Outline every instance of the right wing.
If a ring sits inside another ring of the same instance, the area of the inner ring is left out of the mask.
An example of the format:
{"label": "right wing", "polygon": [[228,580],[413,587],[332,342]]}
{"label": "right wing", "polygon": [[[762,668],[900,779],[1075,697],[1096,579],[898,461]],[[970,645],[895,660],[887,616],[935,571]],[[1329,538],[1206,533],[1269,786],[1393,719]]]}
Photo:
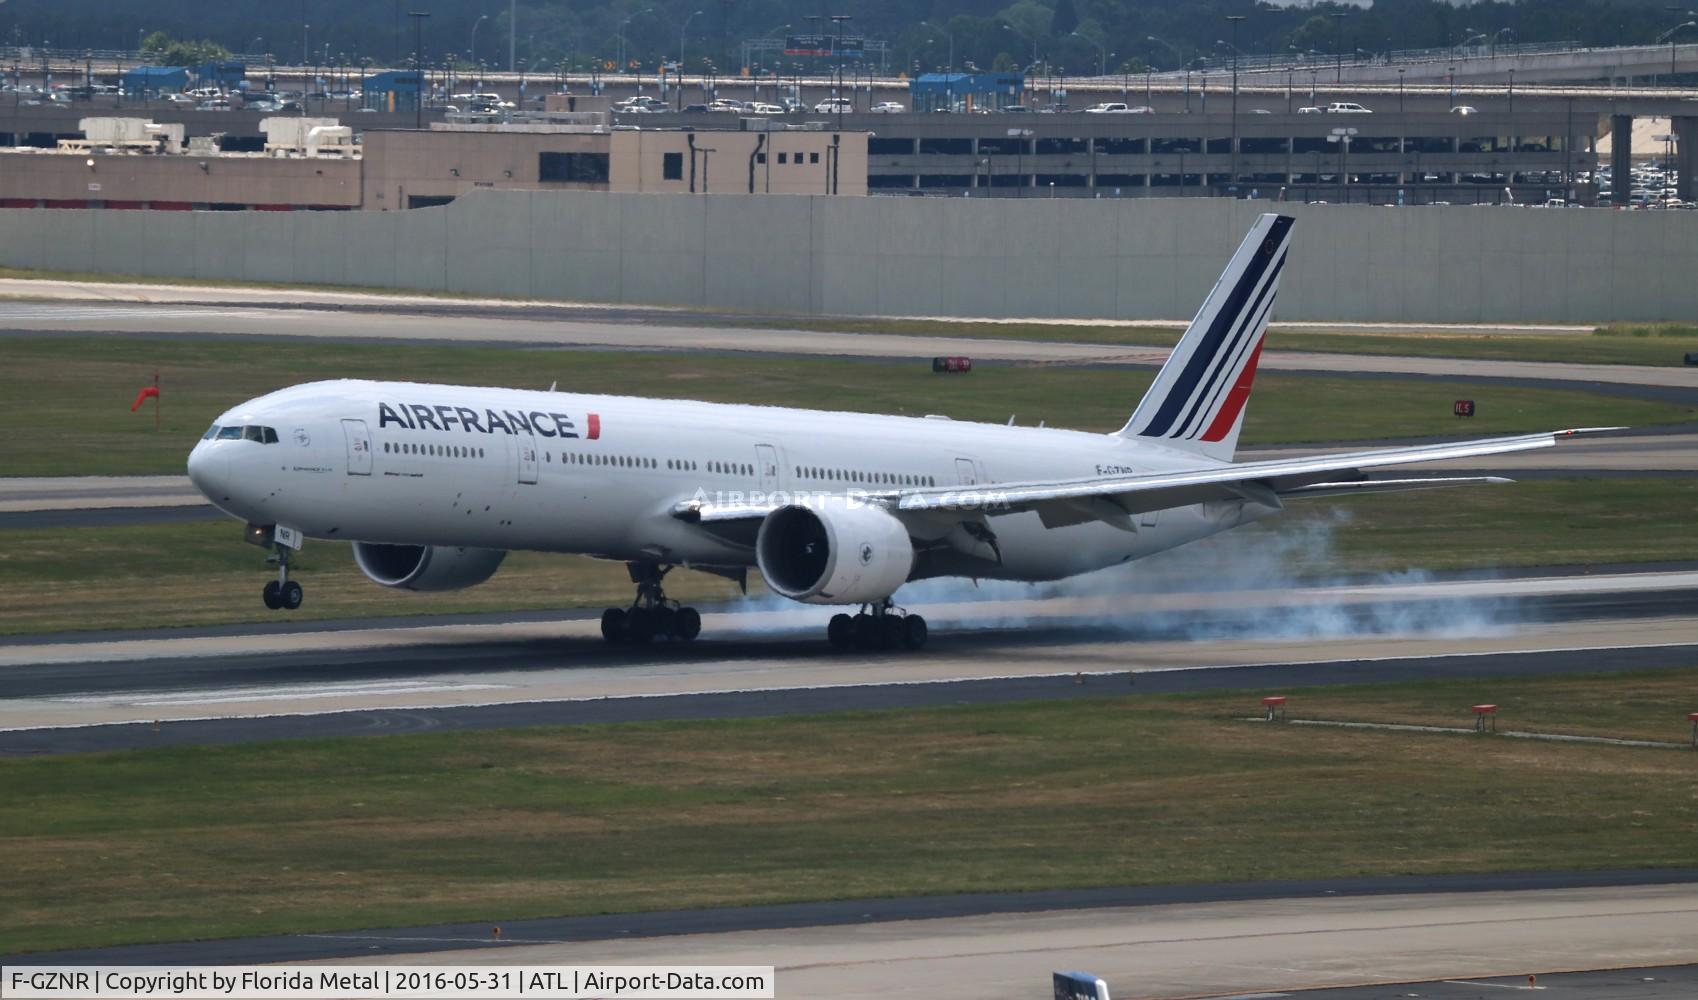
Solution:
{"label": "right wing", "polygon": [[[1620,428],[1589,428],[1481,440],[1209,466],[1193,470],[1091,479],[995,484],[903,491],[894,503],[898,512],[965,511],[998,514],[1037,509],[1047,523],[1062,524],[1094,519],[1113,521],[1127,515],[1210,501],[1246,500],[1280,508],[1282,497],[1369,490],[1364,470],[1389,466],[1506,453],[1552,447],[1559,437]],[[1444,485],[1489,481],[1489,477],[1473,477]],[[1406,479],[1402,488],[1415,488]]]}

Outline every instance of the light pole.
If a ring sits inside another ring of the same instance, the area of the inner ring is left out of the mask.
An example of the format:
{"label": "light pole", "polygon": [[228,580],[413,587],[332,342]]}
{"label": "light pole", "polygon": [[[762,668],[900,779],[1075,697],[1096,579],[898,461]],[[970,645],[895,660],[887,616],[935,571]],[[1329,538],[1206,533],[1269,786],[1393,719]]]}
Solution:
{"label": "light pole", "polygon": [[[763,33],[761,37],[763,40],[770,37],[777,32],[786,32],[793,26],[787,23],[778,26]],[[755,81],[755,90],[756,98],[759,99],[759,85],[760,73],[753,70]],[[774,75],[776,79],[777,73],[775,69]]]}
{"label": "light pole", "polygon": [[947,29],[928,21],[920,21],[919,26],[929,27],[944,34],[947,40],[949,53],[946,73],[953,73],[954,67],[954,45],[953,34]]}
{"label": "light pole", "polygon": [[407,16],[413,20],[415,31],[414,68],[413,74],[415,86],[415,129],[422,129],[422,112],[424,96],[423,70],[422,29],[424,20],[430,16],[429,12],[409,10]]}
{"label": "light pole", "polygon": [[628,70],[625,29],[631,21],[637,17],[653,12],[653,7],[640,10],[629,15],[622,20],[616,32],[618,43],[618,63],[615,70],[622,73]]}
{"label": "light pole", "polygon": [[1515,35],[1514,29],[1510,27],[1499,28],[1490,38],[1490,57],[1495,60],[1497,43],[1499,38],[1506,34],[1513,36]]}
{"label": "light pole", "polygon": [[470,33],[468,48],[467,52],[468,62],[475,64],[477,62],[477,58],[475,49],[477,33],[483,23],[488,19],[488,15],[481,15],[476,19]]}
{"label": "light pole", "polygon": [[694,17],[702,14],[703,10],[697,10],[686,17],[680,30],[680,43],[678,65],[678,79],[676,84],[677,100],[677,109],[682,111],[682,103],[685,51],[687,31],[690,22]]}
{"label": "light pole", "polygon": [[516,0],[510,0],[509,23],[509,73],[516,72]]}
{"label": "light pole", "polygon": [[1231,26],[1232,80],[1231,125],[1230,151],[1231,155],[1231,187],[1236,189],[1239,179],[1239,151],[1238,86],[1239,50],[1236,44],[1239,25],[1245,19],[1245,15],[1227,15],[1226,19]]}
{"label": "light pole", "polygon": [[[1688,20],[1670,28],[1659,36],[1657,41],[1661,41],[1666,38],[1670,45],[1670,76],[1675,76],[1677,63],[1676,46],[1676,37],[1679,31],[1688,28],[1698,28],[1698,21]],[[1671,7],[1664,9],[1671,13],[1680,13],[1680,9]],[[1683,13],[1688,16],[1693,15],[1693,11],[1688,10]]]}
{"label": "light pole", "polygon": [[832,105],[837,111],[837,127],[844,128],[844,52],[844,26],[852,16],[848,14],[832,14],[832,70],[837,71],[837,84],[832,90]]}
{"label": "light pole", "polygon": [[1039,59],[1038,54],[1038,40],[1036,35],[1029,35],[1014,26],[1009,22],[1003,21],[1003,30],[1011,31],[1024,40],[1030,40],[1032,44],[1032,57],[1031,61],[1034,66],[1038,63]]}
{"label": "light pole", "polygon": [[[1106,46],[1089,37],[1077,31],[1072,31],[1068,37],[1072,37],[1077,36],[1087,41],[1097,48],[1099,52],[1099,76],[1106,76],[1106,63],[1107,53]],[[1242,21],[1242,15],[1237,18]]]}
{"label": "light pole", "polygon": [[1342,83],[1342,36],[1344,20],[1348,12],[1334,11],[1329,15],[1334,19],[1335,27],[1334,41],[1336,72],[1336,82]]}

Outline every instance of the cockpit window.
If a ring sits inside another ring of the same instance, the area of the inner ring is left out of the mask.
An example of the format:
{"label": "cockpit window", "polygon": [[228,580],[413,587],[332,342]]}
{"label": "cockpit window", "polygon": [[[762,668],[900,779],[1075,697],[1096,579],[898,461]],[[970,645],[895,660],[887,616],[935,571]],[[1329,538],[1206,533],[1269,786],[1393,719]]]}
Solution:
{"label": "cockpit window", "polygon": [[280,442],[275,428],[261,425],[231,426],[220,427],[215,424],[202,439],[215,438],[219,440],[245,440],[265,444],[275,444]]}
{"label": "cockpit window", "polygon": [[220,429],[218,425],[214,424],[202,435],[202,440],[208,440],[212,439],[216,436]]}

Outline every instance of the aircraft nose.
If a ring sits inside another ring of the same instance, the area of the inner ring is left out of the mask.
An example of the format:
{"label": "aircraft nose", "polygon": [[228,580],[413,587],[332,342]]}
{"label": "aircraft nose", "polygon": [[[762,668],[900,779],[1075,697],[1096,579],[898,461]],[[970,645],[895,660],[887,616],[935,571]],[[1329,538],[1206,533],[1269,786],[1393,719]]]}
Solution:
{"label": "aircraft nose", "polygon": [[228,464],[227,450],[219,448],[212,442],[202,441],[192,450],[187,462],[187,473],[194,486],[205,496],[216,503],[221,499],[226,499],[226,468]]}

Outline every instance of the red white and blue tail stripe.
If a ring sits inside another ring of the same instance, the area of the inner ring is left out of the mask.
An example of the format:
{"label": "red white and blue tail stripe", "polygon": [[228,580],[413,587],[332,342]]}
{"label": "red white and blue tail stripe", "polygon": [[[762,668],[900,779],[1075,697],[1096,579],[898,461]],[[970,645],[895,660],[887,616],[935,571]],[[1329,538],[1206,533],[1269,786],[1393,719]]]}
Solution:
{"label": "red white and blue tail stripe", "polygon": [[1226,461],[1232,460],[1289,244],[1293,217],[1265,213],[1254,224],[1125,427],[1118,432],[1121,437],[1144,439]]}

